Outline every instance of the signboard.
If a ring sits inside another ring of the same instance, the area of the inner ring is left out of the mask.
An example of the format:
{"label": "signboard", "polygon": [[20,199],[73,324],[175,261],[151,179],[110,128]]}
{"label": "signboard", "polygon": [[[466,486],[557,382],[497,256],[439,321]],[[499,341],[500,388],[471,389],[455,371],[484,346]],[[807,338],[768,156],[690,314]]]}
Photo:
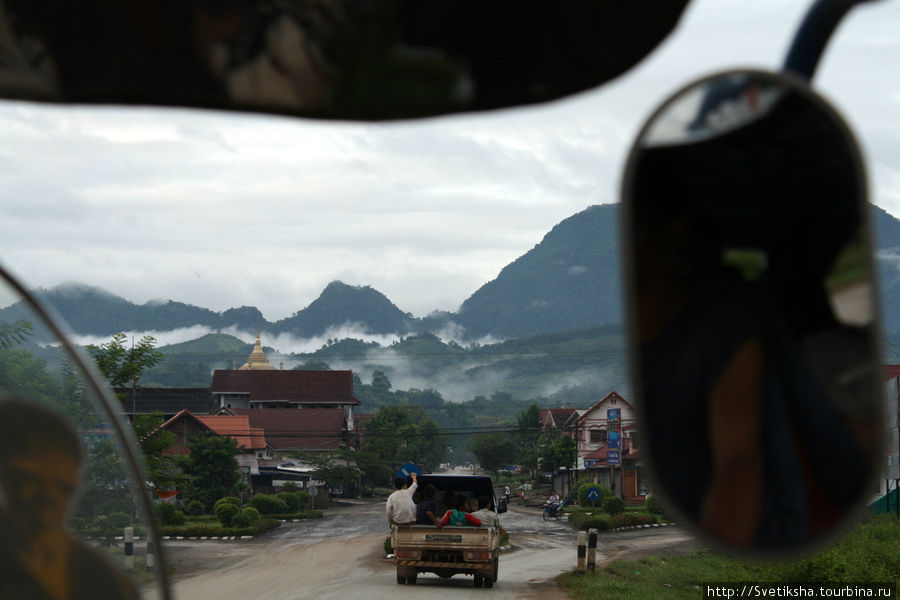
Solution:
{"label": "signboard", "polygon": [[610,438],[607,442],[608,449],[613,450],[621,450],[621,440],[617,438],[615,439]]}
{"label": "signboard", "polygon": [[417,476],[420,475],[420,471],[418,467],[413,463],[406,463],[399,468],[395,475],[396,478],[408,478],[412,473],[416,473]]}
{"label": "signboard", "polygon": [[308,494],[312,497],[316,497],[318,494],[318,488],[313,486],[314,487],[309,487],[307,490]]}
{"label": "signboard", "polygon": [[584,459],[583,462],[585,468],[589,468],[593,466],[595,464],[599,462],[598,460],[592,459]]}
{"label": "signboard", "polygon": [[607,464],[612,465],[617,465],[621,464],[620,450],[613,450],[611,449],[607,451]]}
{"label": "signboard", "polygon": [[621,409],[617,408],[615,409],[607,409],[607,419],[611,421],[619,421],[621,413]]}
{"label": "signboard", "polygon": [[586,494],[588,500],[593,503],[599,502],[601,495],[600,489],[596,487],[589,487]]}

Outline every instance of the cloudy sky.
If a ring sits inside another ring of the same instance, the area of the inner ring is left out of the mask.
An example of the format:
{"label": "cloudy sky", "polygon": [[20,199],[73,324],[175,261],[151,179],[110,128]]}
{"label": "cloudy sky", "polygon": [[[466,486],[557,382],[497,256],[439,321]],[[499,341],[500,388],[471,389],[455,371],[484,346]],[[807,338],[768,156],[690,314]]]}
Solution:
{"label": "cloudy sky", "polygon": [[[181,110],[98,108],[61,109],[20,103],[0,102],[0,261],[33,287],[51,287],[70,280],[99,286],[138,304],[153,299],[172,299],[220,310],[243,305],[258,306],[269,321],[283,318],[310,304],[330,280],[375,287],[405,311],[421,316],[435,309],[454,310],[481,285],[496,277],[501,268],[532,248],[555,224],[590,205],[617,201],[622,166],[633,137],[660,100],[690,79],[730,66],[777,68],[807,2],[779,0],[694,0],[674,34],[634,71],[601,89],[537,108],[387,125],[322,123],[292,119]],[[882,1],[857,8],[837,31],[814,85],[842,111],[857,134],[868,163],[873,202],[900,216],[900,2]]]}

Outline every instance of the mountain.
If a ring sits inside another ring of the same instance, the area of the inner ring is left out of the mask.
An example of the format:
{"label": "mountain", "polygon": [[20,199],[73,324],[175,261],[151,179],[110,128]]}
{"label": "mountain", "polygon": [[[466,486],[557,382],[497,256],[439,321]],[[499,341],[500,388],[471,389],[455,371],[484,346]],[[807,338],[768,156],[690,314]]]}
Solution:
{"label": "mountain", "polygon": [[622,322],[622,314],[618,235],[618,205],[600,205],[591,207],[559,223],[535,247],[502,270],[496,279],[484,285],[463,303],[455,320],[464,327],[468,335],[475,338],[490,334],[496,337],[514,338]]}
{"label": "mountain", "polygon": [[[68,282],[48,290],[38,289],[35,294],[55,309],[75,333],[85,335],[110,336],[115,333],[125,331],[165,331],[197,325],[217,327],[220,319],[218,314],[208,309],[173,301],[151,301],[141,305],[137,305],[97,287]],[[13,322],[22,319],[34,321],[33,312],[21,301],[0,310],[0,321]],[[40,338],[42,329],[36,327],[36,337]]]}
{"label": "mountain", "polygon": [[407,333],[416,329],[416,321],[412,316],[403,312],[382,294],[369,286],[351,286],[338,281],[332,281],[323,291],[317,299],[304,309],[285,319],[278,321],[264,329],[274,333],[289,333],[302,337],[311,337],[324,334],[328,329],[347,324],[355,325],[354,329],[361,329],[365,332],[375,334]]}
{"label": "mountain", "polygon": [[[402,311],[380,292],[368,286],[351,286],[338,281],[331,282],[316,300],[292,316],[271,324],[257,308],[244,306],[217,313],[207,309],[170,300],[137,305],[98,288],[77,284],[64,284],[48,290],[38,290],[39,295],[55,307],[76,333],[108,336],[120,331],[164,331],[201,324],[215,331],[232,327],[252,333],[259,329],[268,334],[288,333],[300,337],[318,336],[333,328],[349,324],[373,334],[437,333],[452,323],[463,326],[468,340],[488,335],[506,340],[575,329],[621,323],[622,309],[617,205],[592,206],[558,223],[536,246],[504,268],[495,279],[483,285],[464,302],[457,313],[437,312],[419,320]],[[874,205],[871,212],[876,247],[884,330],[890,334],[900,334],[900,296],[900,221]],[[21,302],[0,310],[0,322],[14,322],[20,319],[34,320]],[[50,339],[36,328],[35,341]]]}

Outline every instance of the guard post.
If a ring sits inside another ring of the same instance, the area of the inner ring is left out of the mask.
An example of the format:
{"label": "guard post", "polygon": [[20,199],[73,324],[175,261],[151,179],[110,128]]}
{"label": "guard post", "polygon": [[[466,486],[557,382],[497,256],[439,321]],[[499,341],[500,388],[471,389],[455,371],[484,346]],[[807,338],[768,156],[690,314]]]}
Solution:
{"label": "guard post", "polygon": [[576,572],[580,574],[585,574],[585,569],[586,545],[587,539],[587,532],[583,531],[579,531],[577,535],[577,563]]}
{"label": "guard post", "polygon": [[592,572],[596,569],[596,556],[597,534],[597,528],[590,528],[588,534],[587,569]]}
{"label": "guard post", "polygon": [[124,527],[124,557],[125,567],[130,570],[134,568],[134,556],[133,527]]}
{"label": "guard post", "polygon": [[154,571],[154,543],[152,539],[148,539],[147,543],[147,547],[146,562],[147,571],[151,573]]}

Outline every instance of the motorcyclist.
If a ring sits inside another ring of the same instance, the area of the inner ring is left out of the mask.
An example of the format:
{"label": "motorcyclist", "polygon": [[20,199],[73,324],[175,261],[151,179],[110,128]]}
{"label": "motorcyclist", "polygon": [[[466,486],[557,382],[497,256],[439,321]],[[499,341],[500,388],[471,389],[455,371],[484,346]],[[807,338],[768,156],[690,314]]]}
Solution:
{"label": "motorcyclist", "polygon": [[549,497],[546,504],[552,516],[555,516],[560,506],[560,497],[555,489],[551,489]]}

